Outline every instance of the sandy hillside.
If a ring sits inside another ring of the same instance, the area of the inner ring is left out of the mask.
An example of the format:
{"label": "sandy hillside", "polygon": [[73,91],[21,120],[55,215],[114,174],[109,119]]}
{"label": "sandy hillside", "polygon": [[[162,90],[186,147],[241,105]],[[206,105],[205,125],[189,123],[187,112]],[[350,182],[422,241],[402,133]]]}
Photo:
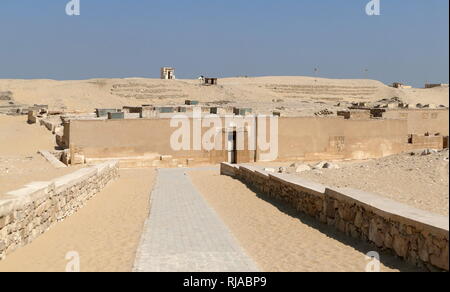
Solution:
{"label": "sandy hillside", "polygon": [[315,103],[323,103],[334,104],[345,101],[369,101],[373,102],[386,98],[398,97],[407,102],[442,104],[448,106],[449,102],[448,89],[395,89],[373,80],[357,80],[327,79],[307,77],[269,77],[247,78],[229,78],[219,79],[219,86],[201,86],[198,80],[168,80],[135,78],[123,79],[98,79],[75,81],[34,80],[0,80],[0,91],[12,91],[14,99],[17,103],[30,104],[48,104],[55,109],[62,109],[90,111],[97,107],[120,107],[124,105],[159,104],[181,104],[187,99],[199,100],[203,102],[215,102],[222,104],[245,106],[250,106],[260,110],[291,107],[298,107],[303,108]]}

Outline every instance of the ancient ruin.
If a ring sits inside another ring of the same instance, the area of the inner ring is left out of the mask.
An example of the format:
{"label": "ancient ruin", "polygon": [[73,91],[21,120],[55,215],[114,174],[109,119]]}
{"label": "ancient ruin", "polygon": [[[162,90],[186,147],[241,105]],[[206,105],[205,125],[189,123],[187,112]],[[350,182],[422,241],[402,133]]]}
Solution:
{"label": "ancient ruin", "polygon": [[[447,105],[411,104],[396,96],[366,100],[317,101],[309,107],[303,103],[288,104],[281,98],[271,100],[269,104],[203,99],[178,97],[176,102],[150,98],[145,105],[138,96],[134,96],[136,103],[128,103],[129,96],[121,106],[105,106],[86,111],[69,111],[44,104],[22,107],[15,115],[24,116],[29,125],[39,125],[53,134],[55,149],[39,149],[38,154],[52,169],[68,172],[74,168],[81,169],[68,176],[45,183],[32,183],[6,193],[5,199],[0,199],[0,230],[17,230],[0,240],[0,256],[6,258],[24,244],[32,244],[34,239],[59,221],[71,215],[100,190],[96,186],[103,186],[117,178],[120,169],[172,169],[175,176],[177,169],[193,169],[221,165],[221,174],[235,177],[259,193],[272,197],[297,209],[299,216],[308,215],[348,236],[381,249],[391,250],[411,267],[429,270],[448,270],[448,227],[445,223],[448,210],[440,208],[438,203],[432,208],[420,203],[411,204],[396,198],[397,192],[387,194],[390,199],[370,193],[366,189],[346,190],[324,187],[302,178],[333,179],[321,174],[324,170],[344,173],[351,161],[380,161],[404,157],[437,157],[448,156],[449,112]],[[129,91],[150,94],[150,86],[133,80],[130,85],[112,86],[113,95],[121,87]],[[144,255],[137,255],[135,270],[152,270]],[[26,221],[17,220],[14,212],[28,213]],[[304,88],[292,86],[287,95],[303,92]],[[11,102],[12,93],[3,94],[3,102]],[[24,199],[19,201],[8,199],[23,193]],[[441,186],[429,184],[436,194]],[[247,264],[254,270],[252,261]]]}
{"label": "ancient ruin", "polygon": [[161,79],[167,80],[171,80],[176,78],[175,75],[175,69],[170,67],[162,67],[161,70]]}
{"label": "ancient ruin", "polygon": [[[449,272],[449,142],[448,25],[448,1],[406,7],[402,0],[381,6],[379,0],[353,1],[240,1],[232,5],[225,1],[179,1],[115,1],[113,5],[79,5],[86,0],[67,0],[65,15],[55,0],[42,5],[21,5],[12,0],[0,5],[8,25],[2,27],[0,61],[0,272],[171,272],[169,281],[157,274],[151,284],[177,291],[181,288],[232,289],[277,288],[279,282],[270,272]],[[298,274],[287,274],[282,284],[299,286]]]}

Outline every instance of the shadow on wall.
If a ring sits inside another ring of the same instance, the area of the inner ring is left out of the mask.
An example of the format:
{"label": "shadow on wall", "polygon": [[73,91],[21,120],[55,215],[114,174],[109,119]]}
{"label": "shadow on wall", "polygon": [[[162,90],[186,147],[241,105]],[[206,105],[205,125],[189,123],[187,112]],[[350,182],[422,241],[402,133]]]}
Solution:
{"label": "shadow on wall", "polygon": [[382,250],[377,248],[375,244],[361,241],[360,239],[356,239],[345,235],[333,227],[320,222],[306,214],[299,212],[294,208],[278,200],[269,197],[260,192],[255,188],[248,184],[242,182],[240,179],[232,178],[246,185],[246,187],[256,194],[257,197],[275,206],[278,210],[287,215],[298,220],[302,223],[307,225],[310,227],[315,229],[329,237],[338,241],[344,244],[352,247],[356,250],[364,254],[374,251],[378,252],[380,255],[380,262],[384,265],[392,269],[396,269],[402,272],[425,272],[426,270],[409,264],[403,261],[390,250]]}

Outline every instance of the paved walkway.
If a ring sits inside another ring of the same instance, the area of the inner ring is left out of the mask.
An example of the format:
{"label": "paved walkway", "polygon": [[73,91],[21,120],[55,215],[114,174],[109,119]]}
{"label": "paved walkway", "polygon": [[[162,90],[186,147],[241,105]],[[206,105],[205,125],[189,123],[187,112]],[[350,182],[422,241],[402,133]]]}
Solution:
{"label": "paved walkway", "polygon": [[207,204],[191,182],[189,178],[185,173],[186,169],[159,169],[157,179],[151,197],[151,206],[150,215],[146,223],[134,267],[134,271],[141,272],[235,272],[258,271],[256,264],[249,258],[238,244],[222,221]]}

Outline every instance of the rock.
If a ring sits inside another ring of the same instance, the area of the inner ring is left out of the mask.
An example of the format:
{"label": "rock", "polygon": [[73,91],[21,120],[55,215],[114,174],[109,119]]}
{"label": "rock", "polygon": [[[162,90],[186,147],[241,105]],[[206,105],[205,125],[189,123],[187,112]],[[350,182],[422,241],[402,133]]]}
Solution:
{"label": "rock", "polygon": [[334,205],[334,201],[332,200],[326,200],[325,203],[325,213],[328,219],[335,219],[336,214],[336,210]]}
{"label": "rock", "polygon": [[449,269],[449,248],[448,244],[447,244],[444,249],[440,252],[439,256],[435,254],[430,255],[429,259],[430,259],[431,264],[432,264],[437,267],[448,271]]}
{"label": "rock", "polygon": [[349,231],[352,238],[359,238],[360,235],[356,227],[352,224],[350,224],[349,227]]}
{"label": "rock", "polygon": [[312,169],[309,165],[305,164],[301,165],[300,165],[295,168],[295,172],[298,173],[304,172],[307,171],[311,171]]}
{"label": "rock", "polygon": [[272,173],[275,173],[277,171],[273,168],[264,168],[264,171]]}
{"label": "rock", "polygon": [[421,240],[420,242],[419,240],[419,245],[418,249],[419,253],[419,257],[422,261],[427,262],[429,261],[429,256],[427,247],[425,243],[425,240]]}
{"label": "rock", "polygon": [[387,232],[385,234],[384,243],[385,247],[391,249],[392,247],[393,239],[391,235]]}
{"label": "rock", "polygon": [[9,101],[13,99],[13,97],[12,99],[13,93],[10,91],[6,91],[4,92],[0,92],[0,100],[2,100]]}
{"label": "rock", "polygon": [[320,162],[314,166],[313,169],[323,169],[323,165],[324,166],[326,162]]}
{"label": "rock", "polygon": [[312,168],[316,169],[337,169],[341,168],[337,165],[330,162],[322,161],[324,162],[321,162],[317,164]]}
{"label": "rock", "polygon": [[369,230],[369,240],[373,242],[374,242],[377,247],[381,247],[383,246],[384,238],[382,232],[379,231],[377,225],[377,224],[373,218],[370,223]]}
{"label": "rock", "polygon": [[284,174],[282,173],[287,173],[287,168],[285,167],[280,167],[278,171],[278,173]]}
{"label": "rock", "polygon": [[314,115],[319,116],[327,116],[332,115],[335,113],[327,109],[323,109],[325,110],[322,110],[318,112],[314,113]]}
{"label": "rock", "polygon": [[403,258],[406,256],[408,248],[408,242],[400,235],[394,235],[393,246],[394,249],[398,256],[403,257]]}
{"label": "rock", "polygon": [[420,154],[423,156],[425,156],[438,153],[438,151],[434,149],[426,149]]}
{"label": "rock", "polygon": [[339,169],[340,167],[338,165],[328,162],[324,164],[323,167],[325,169]]}
{"label": "rock", "polygon": [[361,228],[362,227],[363,219],[362,213],[358,211],[356,214],[354,222],[354,224],[357,228]]}

